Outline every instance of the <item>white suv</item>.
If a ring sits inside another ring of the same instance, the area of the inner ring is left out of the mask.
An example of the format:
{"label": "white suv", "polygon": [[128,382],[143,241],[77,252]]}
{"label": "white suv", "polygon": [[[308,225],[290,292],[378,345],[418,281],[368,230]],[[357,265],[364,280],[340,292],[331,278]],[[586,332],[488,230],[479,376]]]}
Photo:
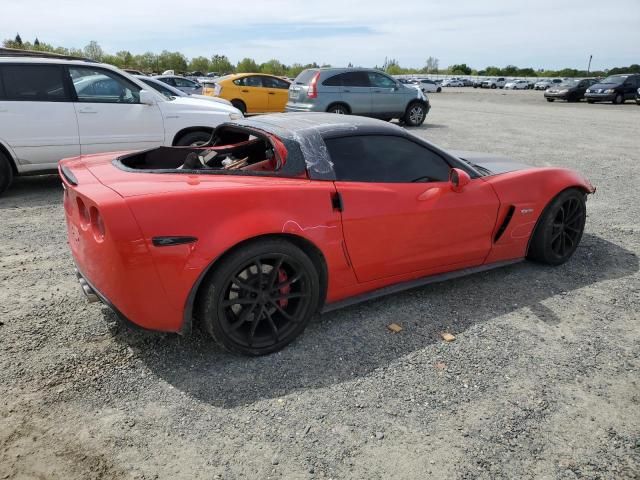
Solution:
{"label": "white suv", "polygon": [[55,171],[59,160],[67,157],[112,151],[145,149],[162,145],[198,145],[207,141],[213,129],[222,122],[242,118],[242,113],[233,106],[187,97],[166,97],[130,75],[112,66],[81,60],[0,56],[0,193],[7,189],[14,175]]}

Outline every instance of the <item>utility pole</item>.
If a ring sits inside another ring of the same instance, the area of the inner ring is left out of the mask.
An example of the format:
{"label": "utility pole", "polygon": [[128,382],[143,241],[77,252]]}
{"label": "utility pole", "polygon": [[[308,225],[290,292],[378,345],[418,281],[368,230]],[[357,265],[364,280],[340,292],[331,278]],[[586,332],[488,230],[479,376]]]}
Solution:
{"label": "utility pole", "polygon": [[587,73],[589,74],[590,71],[590,67],[593,55],[590,55],[588,65]]}

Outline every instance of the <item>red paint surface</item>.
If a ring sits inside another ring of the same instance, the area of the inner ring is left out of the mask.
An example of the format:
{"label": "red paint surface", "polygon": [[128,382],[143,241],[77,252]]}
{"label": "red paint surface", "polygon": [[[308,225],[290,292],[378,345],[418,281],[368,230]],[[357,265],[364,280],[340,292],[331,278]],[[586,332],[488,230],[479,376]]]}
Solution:
{"label": "red paint surface", "polygon": [[[536,221],[549,201],[562,190],[575,186],[591,192],[594,188],[578,174],[569,170],[554,168],[533,169],[474,179],[459,192],[453,191],[449,182],[398,184],[314,181],[304,178],[253,177],[249,176],[130,173],[119,170],[112,163],[114,153],[69,159],[60,162],[71,170],[78,180],[78,187],[65,182],[65,210],[70,248],[80,271],[128,319],[145,328],[164,331],[178,331],[182,328],[190,293],[203,273],[223,254],[241,242],[264,235],[293,235],[307,240],[320,250],[327,264],[328,286],[326,302],[330,303],[395,283],[468,267],[524,257]],[[196,243],[167,247],[153,247],[152,238],[158,236],[191,236],[199,238]],[[97,228],[82,218],[78,206],[79,199],[89,211],[94,207],[102,218],[104,237],[96,234]],[[516,206],[513,218],[501,238],[494,244],[494,236],[510,205]],[[342,194],[344,212],[332,209],[331,196],[336,190]],[[286,152],[278,152],[281,158],[286,158]]]}

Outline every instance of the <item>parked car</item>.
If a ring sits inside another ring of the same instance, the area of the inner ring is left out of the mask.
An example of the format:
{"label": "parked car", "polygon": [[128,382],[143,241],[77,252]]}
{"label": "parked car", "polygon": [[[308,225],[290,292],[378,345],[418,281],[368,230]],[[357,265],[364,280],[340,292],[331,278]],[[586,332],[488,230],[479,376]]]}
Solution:
{"label": "parked car", "polygon": [[462,81],[457,79],[447,79],[442,82],[442,87],[463,87],[464,85]]}
{"label": "parked car", "polygon": [[499,78],[492,78],[485,80],[482,81],[481,86],[483,88],[489,88],[493,89],[500,88],[504,88],[504,87],[507,82],[506,78],[502,77],[497,77]]}
{"label": "parked car", "polygon": [[529,89],[529,82],[526,80],[514,80],[509,82],[508,82],[504,85],[504,89],[521,90],[525,90]]}
{"label": "parked car", "polygon": [[598,80],[594,78],[590,78],[586,79],[581,79],[566,80],[562,83],[549,88],[544,92],[544,96],[548,102],[552,102],[558,99],[565,100],[569,102],[576,102],[583,99],[588,88],[598,82]]}
{"label": "parked car", "polygon": [[144,73],[138,70],[132,69],[122,69],[126,72],[132,75],[137,76],[146,76]]}
{"label": "parked car", "polygon": [[635,99],[636,100],[636,104],[640,105],[640,88],[637,89]]}
{"label": "parked car", "polygon": [[428,79],[422,79],[417,81],[418,87],[425,93],[440,93],[442,90],[442,86],[438,84],[432,80]]}
{"label": "parked car", "polygon": [[286,106],[286,112],[327,112],[368,116],[389,120],[396,118],[403,120],[407,125],[417,126],[423,123],[430,108],[429,100],[420,89],[404,85],[383,72],[373,69],[335,68],[314,68],[305,70],[297,76],[289,91],[289,100]]}
{"label": "parked car", "polygon": [[212,95],[229,100],[233,105],[244,113],[258,113],[283,112],[288,99],[289,82],[277,76],[254,73],[231,74],[217,79],[213,85],[209,84],[203,93]]}
{"label": "parked car", "polygon": [[[579,246],[586,220],[586,196],[596,190],[582,175],[564,168],[532,167],[491,155],[449,153],[395,125],[373,119],[316,113],[261,116],[218,126],[211,142],[201,149],[160,148],[131,154],[105,154],[87,159],[66,159],[58,170],[65,187],[64,206],[69,243],[82,289],[90,300],[101,300],[123,318],[145,329],[170,332],[189,332],[195,315],[205,331],[226,350],[248,355],[265,355],[282,349],[303,332],[313,315],[398,291],[511,264],[527,259],[554,266],[565,263]],[[202,206],[223,206],[212,215]]]}
{"label": "parked car", "polygon": [[461,78],[463,79],[459,79],[462,83],[464,87],[468,87],[473,86],[475,82],[473,80],[466,78]]}
{"label": "parked car", "polygon": [[214,127],[225,121],[241,118],[242,114],[231,106],[185,97],[170,99],[148,87],[139,80],[112,66],[79,60],[66,60],[47,58],[0,57],[0,192],[6,190],[15,175],[39,173],[55,170],[60,159],[80,155],[121,150],[141,150],[163,145],[190,145],[208,140]]}
{"label": "parked car", "polygon": [[168,97],[187,97],[220,103],[228,105],[233,105],[228,100],[213,96],[193,94],[188,94],[157,79],[150,77],[133,75],[138,79],[150,87]]}
{"label": "parked car", "polygon": [[589,103],[600,102],[612,102],[615,104],[621,104],[628,100],[633,100],[635,96],[638,87],[640,87],[640,74],[621,74],[610,76],[589,87],[585,93],[585,97]]}
{"label": "parked car", "polygon": [[561,79],[556,78],[556,79],[545,80],[541,80],[535,83],[534,85],[534,89],[537,90],[545,90],[551,86],[556,86],[562,83],[564,81]]}
{"label": "parked car", "polygon": [[202,94],[202,85],[194,81],[181,76],[173,75],[160,75],[152,77],[178,89],[186,93],[191,94]]}

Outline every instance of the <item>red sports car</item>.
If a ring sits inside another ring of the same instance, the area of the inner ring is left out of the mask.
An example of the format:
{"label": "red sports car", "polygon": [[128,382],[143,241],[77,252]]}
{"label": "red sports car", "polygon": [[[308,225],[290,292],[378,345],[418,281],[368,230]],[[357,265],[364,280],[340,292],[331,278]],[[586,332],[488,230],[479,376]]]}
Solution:
{"label": "red sports car", "polygon": [[186,333],[197,320],[225,349],[255,356],[277,351],[301,334],[316,311],[325,311],[400,290],[510,264],[527,258],[555,266],[566,261],[576,249],[585,226],[587,195],[596,190],[581,174],[562,168],[534,168],[494,156],[446,152],[398,126],[372,119],[318,113],[270,115],[223,124],[216,129],[208,145],[196,148],[161,147],[141,152],[93,155],[64,160],[58,168],[65,187],[64,201],[70,246],[83,290],[92,299],[101,299],[120,316],[146,329]]}

